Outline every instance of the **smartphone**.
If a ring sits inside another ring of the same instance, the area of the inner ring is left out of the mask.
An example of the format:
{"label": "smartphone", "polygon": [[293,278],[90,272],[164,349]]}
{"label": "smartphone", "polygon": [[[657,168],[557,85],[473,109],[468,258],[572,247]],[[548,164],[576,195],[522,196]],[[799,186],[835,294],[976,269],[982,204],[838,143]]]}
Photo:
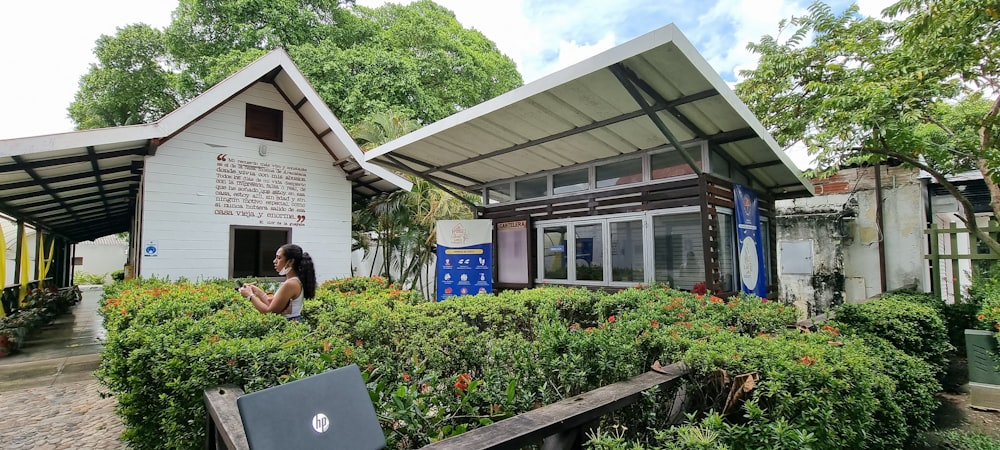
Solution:
{"label": "smartphone", "polygon": [[235,290],[238,291],[242,287],[244,283],[241,281],[238,280],[234,283],[236,283]]}

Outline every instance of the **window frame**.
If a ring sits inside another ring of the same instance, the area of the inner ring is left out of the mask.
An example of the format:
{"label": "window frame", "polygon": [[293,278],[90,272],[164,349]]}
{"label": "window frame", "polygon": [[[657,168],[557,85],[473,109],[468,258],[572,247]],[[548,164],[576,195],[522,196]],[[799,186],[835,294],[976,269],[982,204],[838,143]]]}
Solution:
{"label": "window frame", "polygon": [[[237,278],[235,272],[236,246],[237,248],[236,235],[237,231],[242,230],[270,231],[277,232],[285,232],[285,244],[292,243],[292,238],[293,228],[289,227],[278,227],[260,226],[240,225],[230,224],[229,230],[228,267],[227,271],[229,278]],[[273,276],[256,274],[250,276],[252,277],[273,280],[277,281],[283,278],[279,276]],[[259,236],[258,237],[257,245],[261,244]],[[241,274],[240,278],[245,277]],[[270,251],[277,250],[277,246],[275,249]]]}

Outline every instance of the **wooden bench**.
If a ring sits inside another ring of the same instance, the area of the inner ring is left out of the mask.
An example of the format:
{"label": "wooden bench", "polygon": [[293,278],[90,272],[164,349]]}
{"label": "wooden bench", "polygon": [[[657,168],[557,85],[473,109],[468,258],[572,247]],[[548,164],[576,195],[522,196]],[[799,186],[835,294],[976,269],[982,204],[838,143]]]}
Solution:
{"label": "wooden bench", "polygon": [[[652,370],[627,380],[606,386],[482,427],[474,429],[460,435],[433,443],[422,448],[428,450],[484,449],[518,449],[524,446],[541,441],[543,450],[567,449],[577,447],[583,442],[585,430],[602,417],[638,401],[644,391],[656,387],[668,387],[678,382],[689,371],[682,363],[675,363],[657,370]],[[242,422],[235,401],[244,392],[236,385],[225,385],[206,390],[204,395],[208,418],[207,449],[214,450],[224,448],[235,450],[248,449]]]}

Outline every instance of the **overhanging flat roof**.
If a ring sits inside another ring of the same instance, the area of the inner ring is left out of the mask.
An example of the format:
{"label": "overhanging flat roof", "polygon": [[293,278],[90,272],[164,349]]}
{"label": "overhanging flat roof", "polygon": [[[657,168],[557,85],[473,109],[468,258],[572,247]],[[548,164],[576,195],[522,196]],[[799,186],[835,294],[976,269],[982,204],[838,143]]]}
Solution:
{"label": "overhanging flat roof", "polygon": [[134,200],[139,186],[144,158],[154,154],[158,145],[184,130],[190,124],[209,114],[216,108],[258,82],[273,84],[330,154],[332,163],[342,168],[352,182],[354,197],[367,197],[400,189],[409,189],[410,183],[395,173],[364,161],[361,150],[291,60],[283,49],[275,49],[156,122],[148,124],[88,130],[0,141],[0,211],[49,232],[53,232],[75,243],[129,230],[135,209]]}
{"label": "overhanging flat roof", "polygon": [[751,180],[751,187],[780,199],[813,195],[813,188],[752,113],[672,23],[551,75],[455,114],[365,153],[366,160],[421,176],[435,183],[473,192],[489,183],[676,144],[703,140]]}

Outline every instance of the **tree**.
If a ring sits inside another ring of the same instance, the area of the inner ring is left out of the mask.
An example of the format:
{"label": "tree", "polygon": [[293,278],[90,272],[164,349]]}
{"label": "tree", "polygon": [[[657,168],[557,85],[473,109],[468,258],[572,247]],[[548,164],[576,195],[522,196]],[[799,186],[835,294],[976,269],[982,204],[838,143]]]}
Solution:
{"label": "tree", "polygon": [[[354,226],[353,237],[359,248],[369,249],[368,232],[374,232],[378,238],[376,254],[381,250],[383,261],[380,274],[386,276],[392,283],[394,273],[401,275],[398,281],[412,289],[424,289],[427,271],[435,255],[436,235],[436,221],[444,219],[468,219],[474,217],[469,206],[480,199],[471,193],[460,199],[422,179],[408,176],[413,185],[411,191],[396,191],[375,197],[363,204],[355,206],[353,218]],[[417,129],[419,124],[398,112],[375,113],[352,127],[350,133],[364,150],[368,150]],[[429,296],[428,292],[423,292],[425,297]]]}
{"label": "tree", "polygon": [[[180,0],[171,23],[163,33],[144,26],[149,36],[120,30],[114,37],[102,36],[98,43],[113,42],[121,48],[148,49],[147,61],[156,61],[166,86],[152,85],[143,77],[123,76],[137,59],[120,51],[107,55],[83,77],[77,99],[71,107],[73,120],[82,128],[154,121],[272,49],[283,46],[340,121],[348,128],[376,111],[398,110],[422,123],[430,123],[519,86],[523,82],[512,60],[501,54],[494,44],[477,31],[463,28],[450,11],[427,0],[404,6],[391,4],[373,9],[353,5],[353,1],[321,0]],[[164,110],[160,93],[166,89],[173,100],[173,106]],[[125,112],[110,106],[133,103],[138,104]],[[107,106],[100,110],[89,105],[95,102]]]}
{"label": "tree", "polygon": [[[808,15],[780,21],[779,32],[791,31],[785,40],[766,35],[748,48],[761,55],[757,68],[741,72],[746,78],[735,89],[783,146],[803,142],[818,165],[810,174],[824,177],[849,164],[876,163],[894,159],[927,172],[965,207],[964,221],[972,233],[1000,254],[1000,243],[978,228],[970,202],[947,178],[949,174],[979,166],[988,185],[996,186],[996,98],[987,102],[994,106],[983,111],[981,86],[997,86],[995,31],[1000,23],[988,13],[975,14],[974,10],[983,6],[981,1],[904,0],[886,10],[889,14],[912,13],[896,21],[861,16],[854,5],[838,15],[821,2],[811,4]],[[926,37],[939,33],[950,35],[945,49]],[[970,146],[968,130],[979,130],[984,137]],[[993,194],[994,210],[1000,215],[1000,190]],[[970,123],[969,111],[984,112]],[[964,52],[953,60],[951,50]],[[967,84],[974,77],[980,86]],[[956,19],[941,14],[960,14]],[[947,11],[939,6],[948,3]]]}
{"label": "tree", "polygon": [[162,33],[144,24],[136,24],[117,29],[116,36],[101,36],[96,43],[95,52],[99,64],[92,64],[89,72],[82,77],[74,101],[69,108],[69,116],[76,124],[78,129],[108,127],[146,123],[156,120],[179,106],[180,97],[175,88],[176,76],[166,68],[169,64]]}

